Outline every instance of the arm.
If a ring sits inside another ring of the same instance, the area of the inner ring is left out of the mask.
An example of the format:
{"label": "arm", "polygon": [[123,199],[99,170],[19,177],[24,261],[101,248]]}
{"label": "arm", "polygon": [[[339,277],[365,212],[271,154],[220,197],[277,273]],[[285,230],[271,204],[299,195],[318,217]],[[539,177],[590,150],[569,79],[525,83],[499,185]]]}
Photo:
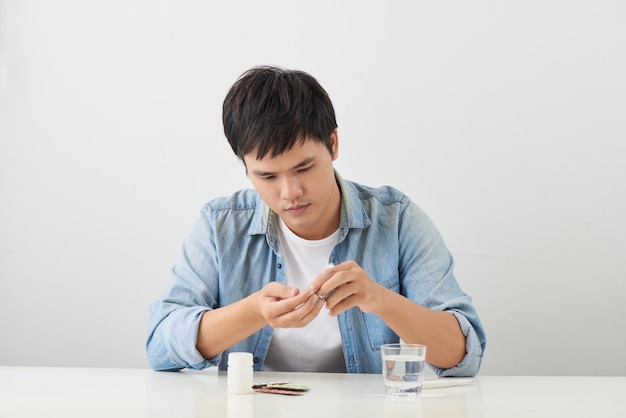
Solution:
{"label": "arm", "polygon": [[324,305],[310,288],[300,292],[295,288],[287,287],[275,282],[267,285],[261,290],[239,301],[218,309],[205,311],[202,316],[199,326],[196,347],[204,358],[212,358],[261,329],[268,324],[274,328],[302,327],[306,325],[316,317]]}
{"label": "arm", "polygon": [[[268,324],[275,327],[304,326],[316,313],[308,310],[319,309],[317,297],[271,282],[262,287],[262,280],[257,276],[266,276],[270,274],[268,270],[259,271],[259,265],[268,266],[261,257],[267,252],[265,240],[256,240],[257,245],[264,246],[261,250],[250,247],[252,241],[240,239],[247,236],[247,224],[236,219],[227,223],[215,219],[214,212],[208,204],[203,209],[184,243],[181,258],[173,268],[170,284],[162,297],[150,306],[150,319],[146,349],[150,366],[156,370],[204,369],[220,360],[216,356],[234,344],[243,340]],[[220,251],[219,247],[228,248],[240,248],[242,254],[261,253],[258,263],[252,264],[242,258],[224,259],[232,255],[232,251]],[[295,311],[294,307],[306,302],[307,298],[312,300]],[[228,279],[224,278],[224,269],[228,275]],[[217,246],[217,235],[221,239]],[[222,232],[228,229],[228,235]]]}
{"label": "arm", "polygon": [[363,312],[377,314],[404,342],[428,345],[427,361],[435,366],[446,369],[456,366],[465,356],[465,338],[456,319],[451,313],[432,310],[418,304],[399,294],[394,292],[372,280],[358,264],[352,261],[347,261],[324,272],[312,283],[311,288],[321,294],[333,293],[325,300],[331,315],[335,316],[355,306],[359,307]]}
{"label": "arm", "polygon": [[[465,355],[466,340],[460,328],[458,321],[451,313],[433,310],[422,306],[378,284],[380,291],[377,307],[372,312],[376,314],[407,343],[414,343],[427,345],[427,361],[431,364],[444,369],[452,368],[461,362]],[[407,321],[407,318],[418,318],[413,321]]]}
{"label": "arm", "polygon": [[[341,286],[349,286],[342,292],[334,293],[327,299],[335,316],[353,307],[375,315],[362,315],[364,321],[369,321],[372,327],[383,326],[380,333],[369,335],[358,334],[362,344],[378,344],[397,341],[398,336],[408,342],[420,342],[429,346],[427,353],[429,363],[439,376],[474,376],[479,370],[486,341],[484,330],[469,296],[462,291],[454,276],[454,261],[441,236],[432,222],[409,198],[404,197],[385,206],[372,203],[372,210],[368,214],[373,222],[365,229],[351,229],[341,250],[347,259],[355,260],[352,265],[335,261],[344,272],[334,269],[322,273],[313,283],[313,287],[324,295]],[[360,332],[367,332],[366,328],[360,328]],[[362,317],[349,313],[356,319]],[[339,277],[332,277],[335,273],[340,273]]]}
{"label": "arm", "polygon": [[179,304],[158,302],[152,305],[150,331],[146,347],[150,364],[156,370],[179,370],[183,368],[203,369],[209,365],[208,359],[212,359],[227,349],[248,337],[268,324],[275,328],[304,327],[317,316],[323,306],[323,302],[310,290],[301,291],[272,281],[259,291],[234,303],[215,309],[208,309],[203,306],[184,306]]}

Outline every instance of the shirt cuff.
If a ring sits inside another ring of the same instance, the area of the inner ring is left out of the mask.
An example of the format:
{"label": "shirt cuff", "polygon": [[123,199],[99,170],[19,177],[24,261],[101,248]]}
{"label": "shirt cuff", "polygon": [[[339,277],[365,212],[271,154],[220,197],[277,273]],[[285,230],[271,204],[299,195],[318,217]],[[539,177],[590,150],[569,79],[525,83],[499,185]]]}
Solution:
{"label": "shirt cuff", "polygon": [[449,369],[445,369],[431,366],[437,375],[441,377],[450,377],[475,376],[479,371],[482,360],[483,352],[483,348],[474,329],[466,317],[460,313],[454,311],[450,311],[456,318],[466,339],[466,355],[459,364]]}
{"label": "shirt cuff", "polygon": [[189,307],[172,312],[168,321],[171,325],[164,334],[164,343],[171,361],[179,365],[184,368],[199,370],[203,369],[212,365],[213,363],[202,356],[196,347],[197,338],[200,321],[202,315],[207,309],[204,307]]}

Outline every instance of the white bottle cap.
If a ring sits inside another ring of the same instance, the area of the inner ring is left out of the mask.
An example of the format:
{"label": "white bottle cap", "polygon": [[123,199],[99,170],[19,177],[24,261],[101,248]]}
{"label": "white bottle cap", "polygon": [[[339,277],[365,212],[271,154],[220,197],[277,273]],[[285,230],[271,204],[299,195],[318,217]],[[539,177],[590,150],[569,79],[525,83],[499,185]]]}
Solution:
{"label": "white bottle cap", "polygon": [[237,367],[249,367],[253,365],[253,358],[252,353],[244,352],[231,352],[228,356],[228,366]]}

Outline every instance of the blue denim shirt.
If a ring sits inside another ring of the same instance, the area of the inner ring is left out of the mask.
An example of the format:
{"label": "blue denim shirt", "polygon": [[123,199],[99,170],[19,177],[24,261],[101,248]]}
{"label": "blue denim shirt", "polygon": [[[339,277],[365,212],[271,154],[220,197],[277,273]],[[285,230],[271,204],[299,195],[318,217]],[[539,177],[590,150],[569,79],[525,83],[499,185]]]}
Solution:
{"label": "blue denim shirt", "polygon": [[[163,297],[151,305],[147,352],[150,365],[157,370],[201,369],[215,364],[225,371],[227,364],[222,359],[231,351],[253,352],[255,370],[260,370],[268,351],[273,328],[268,325],[215,358],[205,359],[196,349],[198,326],[203,312],[233,303],[257,291],[273,280],[285,284],[282,252],[278,240],[277,215],[268,208],[254,190],[245,189],[225,198],[218,198],[205,205],[184,243],[181,260],[172,268],[172,280]],[[333,265],[353,259],[377,282],[421,305],[432,309],[451,312],[457,319],[466,338],[466,355],[460,364],[450,369],[433,368],[439,376],[470,376],[478,373],[486,341],[484,331],[470,297],[461,290],[453,274],[454,260],[432,222],[408,197],[392,187],[371,188],[344,180],[336,174],[342,197],[340,233],[329,260]],[[353,373],[381,373],[380,344],[399,342],[399,337],[377,316],[354,307],[338,316],[347,372]]]}

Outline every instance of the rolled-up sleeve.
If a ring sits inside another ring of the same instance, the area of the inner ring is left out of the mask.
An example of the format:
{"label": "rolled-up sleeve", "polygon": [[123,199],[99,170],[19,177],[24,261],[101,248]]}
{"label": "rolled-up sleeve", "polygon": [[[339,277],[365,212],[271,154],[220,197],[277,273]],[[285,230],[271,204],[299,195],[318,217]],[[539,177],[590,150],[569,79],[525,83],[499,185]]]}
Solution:
{"label": "rolled-up sleeve", "polygon": [[400,235],[407,249],[405,261],[406,271],[402,281],[406,296],[425,307],[440,311],[448,312],[454,315],[466,340],[466,354],[460,363],[450,369],[443,369],[431,365],[432,369],[440,376],[473,376],[477,374],[480,368],[486,344],[485,331],[470,297],[461,288],[454,274],[454,259],[445,244],[439,232],[427,216],[412,203],[407,208],[403,222],[405,231]]}
{"label": "rolled-up sleeve", "polygon": [[158,370],[202,369],[214,364],[211,360],[204,359],[196,348],[198,330],[202,314],[216,306],[215,296],[217,292],[216,274],[215,252],[210,224],[207,217],[204,213],[196,222],[185,242],[181,259],[172,269],[172,277],[169,287],[161,298],[152,304],[149,311],[150,317],[146,347],[148,362],[153,369]]}
{"label": "rolled-up sleeve", "polygon": [[178,308],[165,316],[158,312],[164,310],[160,302],[156,302],[150,307],[151,317],[155,319],[162,318],[161,324],[153,324],[149,327],[152,331],[148,338],[146,348],[149,364],[155,370],[165,370],[172,371],[184,368],[195,369],[203,369],[211,365],[210,361],[206,360],[198,351],[195,346],[197,339],[198,328],[201,316],[207,309],[199,307]]}
{"label": "rolled-up sleeve", "polygon": [[[465,316],[457,312],[450,312],[454,315],[459,323],[461,330],[466,339],[466,354],[460,363],[454,367],[448,369],[444,369],[432,366],[433,370],[441,377],[473,376],[477,374],[480,368],[485,347],[484,336],[481,342],[477,332]],[[478,331],[482,332],[482,328]]]}

